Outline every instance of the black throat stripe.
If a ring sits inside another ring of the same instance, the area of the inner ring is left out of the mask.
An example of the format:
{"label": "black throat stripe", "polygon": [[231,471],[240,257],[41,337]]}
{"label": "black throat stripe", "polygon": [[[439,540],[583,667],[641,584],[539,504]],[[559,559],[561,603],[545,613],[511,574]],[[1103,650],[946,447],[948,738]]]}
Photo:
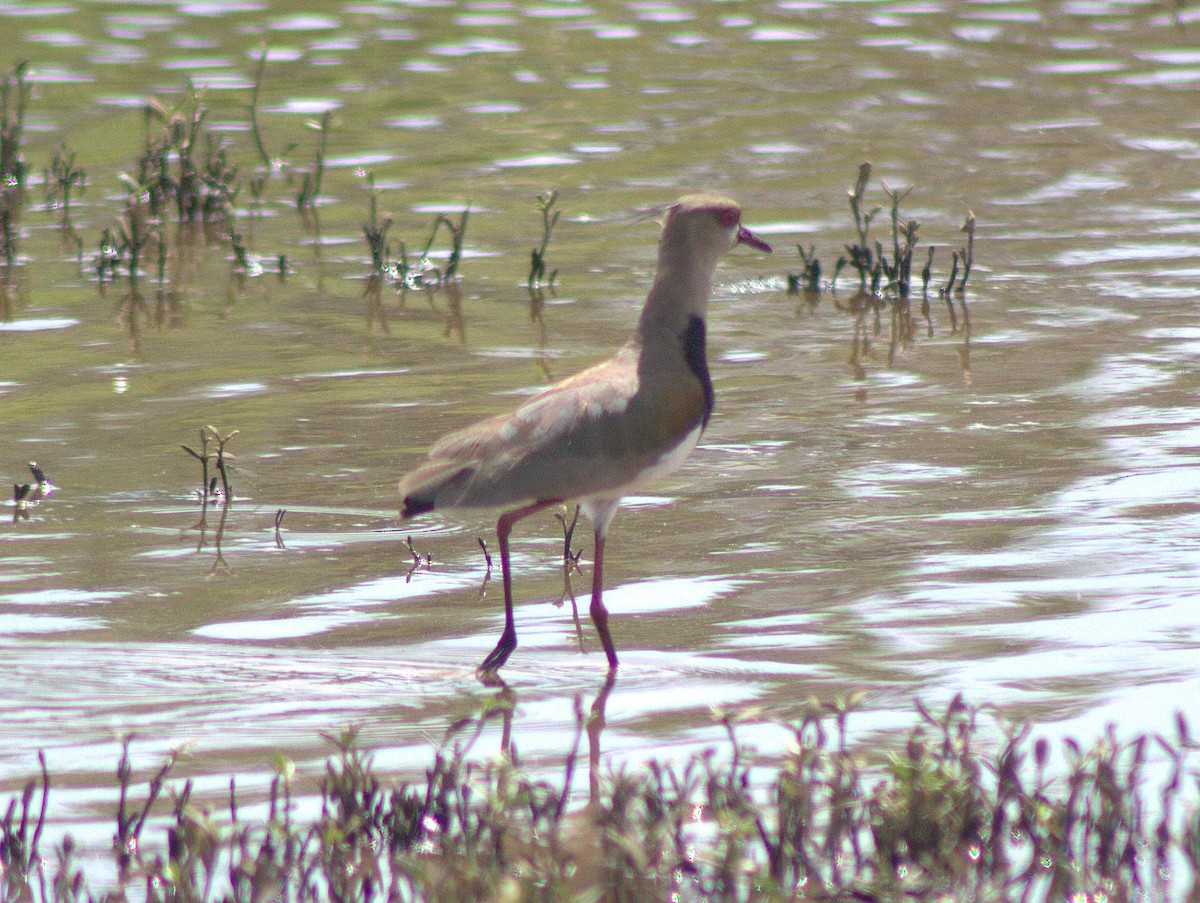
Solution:
{"label": "black throat stripe", "polygon": [[698,316],[692,315],[682,336],[683,354],[688,367],[701,383],[705,397],[705,410],[702,425],[706,427],[715,404],[715,394],[706,359],[706,328],[704,320]]}

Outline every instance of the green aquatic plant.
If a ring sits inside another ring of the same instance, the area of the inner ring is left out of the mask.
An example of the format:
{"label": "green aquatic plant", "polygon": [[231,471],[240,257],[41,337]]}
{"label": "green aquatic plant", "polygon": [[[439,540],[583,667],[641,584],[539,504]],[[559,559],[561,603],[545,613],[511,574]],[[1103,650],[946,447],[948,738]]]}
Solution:
{"label": "green aquatic plant", "polygon": [[16,223],[20,213],[24,194],[26,167],[22,152],[25,122],[30,90],[27,80],[29,65],[26,60],[14,65],[5,75],[0,90],[0,255],[7,266],[12,267],[16,257]]}
{"label": "green aquatic plant", "polygon": [[7,900],[27,899],[32,895],[31,879],[35,881],[43,899],[48,899],[44,874],[40,866],[40,841],[46,822],[51,781],[44,752],[39,749],[37,756],[41,775],[27,780],[19,797],[11,799],[0,824],[0,898]]}
{"label": "green aquatic plant", "polygon": [[186,80],[182,98],[176,105],[169,107],[154,99],[148,100],[143,108],[143,147],[132,175],[126,177],[143,188],[152,218],[161,221],[166,219],[168,207],[173,207],[178,224],[203,223],[207,225],[224,226],[232,221],[234,205],[240,186],[237,164],[230,161],[226,142],[206,127],[208,111],[192,81]]}
{"label": "green aquatic plant", "polygon": [[136,182],[125,174],[120,175],[127,189],[121,211],[115,221],[116,241],[113,246],[117,253],[117,260],[125,263],[130,283],[136,282],[141,274],[141,261],[143,252],[151,241],[162,244],[158,220],[153,212],[151,201],[152,189]]}
{"label": "green aquatic plant", "polygon": [[[227,500],[232,497],[228,475],[229,463],[235,457],[225,449],[228,442],[240,434],[240,430],[234,430],[224,436],[213,426],[207,425],[199,429],[200,452],[183,443],[180,448],[202,464],[201,496],[206,497],[215,493],[218,476],[210,477],[210,463],[217,470],[224,496]],[[211,451],[209,446],[216,446]]]}
{"label": "green aquatic plant", "polygon": [[332,111],[326,110],[318,119],[306,122],[307,127],[319,133],[312,166],[303,173],[300,189],[296,198],[297,208],[301,210],[314,210],[321,190],[329,136],[332,128]]}
{"label": "green aquatic plant", "polygon": [[27,78],[29,71],[29,61],[21,61],[13,66],[5,75],[0,90],[0,177],[4,191],[23,192],[25,185],[26,165],[22,155],[25,121],[30,95],[30,88]]}
{"label": "green aquatic plant", "polygon": [[361,227],[371,256],[372,273],[383,274],[390,268],[391,249],[386,240],[387,233],[393,223],[393,217],[389,214],[380,219],[378,209],[378,195],[373,174],[368,172],[365,176],[369,193],[369,208],[368,217]]}
{"label": "green aquatic plant", "polygon": [[36,462],[30,461],[28,465],[33,479],[33,483],[13,483],[13,517],[11,521],[15,524],[30,519],[30,509],[37,506],[56,489],[48,480],[42,468]]}
{"label": "green aquatic plant", "polygon": [[281,161],[271,157],[265,148],[258,116],[259,98],[269,54],[265,40],[260,45],[255,75],[252,85],[250,98],[247,105],[247,115],[249,120],[252,139],[254,143],[264,169],[264,175],[281,167]]}
{"label": "green aquatic plant", "polygon": [[[873,170],[871,162],[862,162],[848,195],[856,241],[844,245],[846,253],[839,256],[828,283],[822,284],[822,269],[813,246],[796,246],[804,268],[799,274],[788,273],[786,280],[788,294],[803,294],[809,306],[816,307],[823,287],[832,292],[834,305],[854,317],[849,362],[857,378],[866,377],[865,361],[873,357],[877,339],[884,333],[884,311],[888,313],[886,362],[892,366],[899,352],[909,348],[916,339],[918,324],[911,305],[914,260],[920,239],[921,222],[903,217],[901,207],[914,187],[896,188],[882,181],[891,228],[891,247],[886,252],[883,242],[871,236],[871,225],[884,206],[867,206],[866,196]],[[968,236],[964,245],[951,253],[951,271],[948,281],[937,289],[937,296],[945,300],[952,335],[959,332],[960,312],[964,339],[969,341],[969,319],[964,290],[967,263],[963,281],[958,282],[959,264],[974,258],[975,216],[970,213],[961,231]],[[930,293],[935,246],[928,245],[928,255],[921,272],[921,298],[920,317],[924,319],[928,337],[934,332]],[[838,277],[847,266],[858,273],[858,289],[846,300],[837,295]],[[965,346],[959,350],[964,376],[968,375],[966,357],[970,350]],[[958,309],[953,301],[957,281]]]}
{"label": "green aquatic plant", "polygon": [[863,207],[866,188],[869,182],[873,167],[869,161],[865,161],[860,165],[854,186],[848,191],[848,198],[858,239],[856,243],[846,245],[850,265],[859,273],[859,294],[877,290],[881,271],[869,237],[871,221],[883,209],[879,206],[867,211]]}
{"label": "green aquatic plant", "polygon": [[822,273],[820,261],[815,257],[815,246],[810,245],[807,249],[802,244],[796,246],[803,265],[801,274],[787,274],[787,290],[789,294],[798,294],[802,292],[812,297],[818,296],[821,289],[821,277]]}
{"label": "green aquatic plant", "polygon": [[[469,204],[463,211],[457,224],[445,214],[439,214],[435,219],[432,229],[420,255],[420,264],[425,282],[435,287],[446,283],[454,279],[461,261],[466,225],[469,217],[470,209]],[[432,264],[430,253],[439,231],[444,227],[451,235],[451,248],[448,255],[446,265],[440,270]]]}
{"label": "green aquatic plant", "polygon": [[976,223],[976,219],[973,211],[969,211],[960,231],[967,236],[965,245],[959,250],[964,266],[962,277],[959,283],[958,292],[964,293],[973,263],[973,258]]}
{"label": "green aquatic plant", "polygon": [[65,224],[69,222],[72,196],[75,191],[82,192],[87,184],[86,174],[83,169],[76,166],[76,152],[60,142],[56,148],[50,164],[44,172],[43,183],[47,207],[62,210],[61,221]]}
{"label": "green aquatic plant", "polygon": [[963,271],[956,290],[958,297],[963,320],[964,331],[969,334],[970,330],[970,322],[969,313],[966,301],[966,286],[973,265],[973,261],[976,221],[974,213],[969,211],[960,231],[967,236],[965,244],[958,249],[957,256],[963,263]]}
{"label": "green aquatic plant", "polygon": [[557,275],[557,269],[551,271],[547,279],[546,253],[553,231],[559,220],[561,211],[554,209],[558,196],[558,190],[554,189],[539,195],[537,199],[537,205],[542,217],[542,236],[539,245],[531,250],[530,270],[527,279],[528,286],[531,292],[539,290],[544,283],[552,287]]}
{"label": "green aquatic plant", "polygon": [[413,544],[411,536],[406,536],[406,547],[413,559],[412,564],[406,575],[406,583],[410,582],[413,576],[418,570],[423,569],[428,570],[432,568],[433,562],[432,553],[422,553],[417,550]]}
{"label": "green aquatic plant", "polygon": [[451,247],[443,274],[444,281],[450,281],[455,279],[461,262],[466,228],[470,212],[470,202],[464,209],[457,223],[445,215],[439,216],[439,221],[451,235]]}
{"label": "green aquatic plant", "polygon": [[946,303],[948,315],[951,322],[951,332],[957,332],[957,318],[953,302],[953,290],[958,276],[960,255],[958,250],[951,250],[951,271],[945,285],[939,289],[939,294]]}
{"label": "green aquatic plant", "polygon": [[116,271],[120,264],[123,256],[122,247],[111,227],[106,226],[102,232],[98,244],[95,267],[99,285],[102,290],[106,281],[112,281],[116,276]]}
{"label": "green aquatic plant", "polygon": [[[624,763],[604,775],[598,761],[611,678],[588,709],[574,699],[574,733],[558,772],[536,776],[523,768],[511,737],[516,697],[505,687],[474,701],[472,712],[451,723],[421,778],[401,779],[381,774],[354,727],[323,736],[333,749],[320,775],[300,791],[316,798],[307,821],[296,818],[296,765],[277,754],[264,806],[248,817],[233,778],[222,814],[197,797],[192,781],[172,782],[181,762],[172,752],[144,778],[136,777],[127,737],[118,764],[110,894],[156,901],[281,900],[513,901],[650,900],[777,901],[934,900],[1190,899],[1199,889],[1200,813],[1193,787],[1197,747],[1181,714],[1173,737],[1155,734],[1120,741],[1112,728],[1088,748],[1065,738],[1059,770],[1051,769],[1051,744],[1026,724],[979,724],[984,710],[956,697],[940,712],[917,703],[917,723],[883,755],[851,739],[850,722],[863,697],[808,705],[788,727],[791,747],[781,755],[765,757],[740,742],[740,725],[762,719],[756,711],[714,713],[726,740],[679,762]],[[42,757],[39,771],[10,802],[0,826],[0,898],[42,903],[95,900],[69,835],[48,856],[42,848],[52,781]],[[479,762],[470,754],[488,726],[499,721],[503,758]],[[587,802],[575,803],[571,794],[587,735]],[[1152,748],[1166,764],[1152,777],[1147,768]]]}
{"label": "green aquatic plant", "polygon": [[[399,260],[387,267],[392,274],[402,296],[410,289],[425,289],[432,305],[433,294],[437,289],[445,288],[451,312],[446,333],[447,337],[462,324],[457,321],[461,318],[461,295],[456,282],[462,258],[466,227],[469,219],[470,209],[469,203],[463,210],[457,222],[446,214],[438,214],[415,263],[410,263],[407,247],[402,240],[398,242]],[[440,267],[433,262],[432,256],[433,248],[439,234],[443,229],[449,233],[451,243],[444,266]]]}
{"label": "green aquatic plant", "polygon": [[883,189],[890,201],[890,206],[893,246],[893,257],[890,263],[885,260],[880,261],[889,280],[889,288],[893,288],[901,300],[907,301],[910,290],[912,261],[920,223],[913,219],[902,223],[899,210],[900,202],[912,191],[913,185],[901,190],[892,188],[884,181]]}
{"label": "green aquatic plant", "polygon": [[394,221],[389,213],[380,219],[378,211],[378,195],[372,173],[365,173],[369,193],[369,215],[362,228],[371,258],[371,269],[367,277],[363,295],[366,300],[368,328],[377,318],[384,333],[390,332],[382,298],[383,281],[392,273],[393,268],[390,262],[391,248],[387,241],[387,234]]}
{"label": "green aquatic plant", "polygon": [[[860,166],[848,196],[857,241],[845,245],[846,254],[839,256],[828,284],[829,288],[836,289],[839,273],[848,266],[859,274],[857,298],[848,303],[848,308],[857,311],[863,306],[881,307],[885,301],[906,303],[912,292],[912,270],[921,227],[919,220],[904,218],[901,206],[915,187],[894,188],[885,181],[880,184],[886,197],[891,229],[891,256],[885,253],[883,243],[871,236],[871,226],[877,215],[886,209],[882,206],[866,207],[866,194],[873,171],[871,162],[864,162]],[[804,266],[800,274],[788,274],[787,284],[789,293],[818,292],[823,288],[821,281],[822,269],[813,246],[798,245],[797,250]],[[954,252],[953,272],[943,291],[948,294],[953,290],[958,276],[957,261],[973,260],[975,227],[974,214],[968,214],[967,221],[960,231],[968,235],[965,245]],[[935,247],[929,246],[928,259],[921,274],[923,298],[927,298]]]}

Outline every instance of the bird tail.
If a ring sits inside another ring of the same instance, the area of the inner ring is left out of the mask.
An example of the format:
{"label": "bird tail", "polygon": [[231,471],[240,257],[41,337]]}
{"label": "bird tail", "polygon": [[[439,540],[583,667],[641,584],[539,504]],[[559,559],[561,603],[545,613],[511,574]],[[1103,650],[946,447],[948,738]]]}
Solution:
{"label": "bird tail", "polygon": [[400,481],[399,490],[402,500],[401,519],[407,519],[433,510],[438,507],[454,504],[464,484],[474,472],[472,468],[450,463],[431,463],[410,474]]}
{"label": "bird tail", "polygon": [[424,498],[418,496],[414,494],[411,494],[403,497],[401,513],[401,519],[406,520],[412,517],[434,510],[436,505],[432,499]]}

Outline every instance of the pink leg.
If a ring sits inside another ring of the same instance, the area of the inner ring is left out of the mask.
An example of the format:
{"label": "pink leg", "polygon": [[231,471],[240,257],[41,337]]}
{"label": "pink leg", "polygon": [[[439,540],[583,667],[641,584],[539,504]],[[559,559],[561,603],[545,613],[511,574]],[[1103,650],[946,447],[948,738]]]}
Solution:
{"label": "pink leg", "polygon": [[552,505],[561,504],[560,500],[545,500],[503,513],[498,520],[497,531],[501,560],[505,607],[505,626],[501,637],[497,645],[478,668],[479,672],[487,674],[495,673],[502,667],[517,645],[512,596],[509,545],[509,537],[514,525],[522,519]]}
{"label": "pink leg", "polygon": [[618,660],[608,626],[608,614],[602,600],[603,579],[602,575],[605,538],[604,533],[601,529],[596,529],[594,542],[595,546],[592,593],[590,607],[590,614],[596,628],[608,660],[610,671],[615,671],[618,666]]}

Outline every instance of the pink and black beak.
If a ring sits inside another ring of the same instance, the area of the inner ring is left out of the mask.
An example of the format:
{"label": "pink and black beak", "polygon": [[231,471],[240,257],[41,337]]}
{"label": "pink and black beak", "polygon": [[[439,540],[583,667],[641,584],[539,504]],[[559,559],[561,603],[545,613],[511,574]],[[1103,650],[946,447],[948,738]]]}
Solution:
{"label": "pink and black beak", "polygon": [[771,253],[772,249],[770,245],[743,226],[739,225],[737,235],[736,244],[745,244],[765,253]]}

